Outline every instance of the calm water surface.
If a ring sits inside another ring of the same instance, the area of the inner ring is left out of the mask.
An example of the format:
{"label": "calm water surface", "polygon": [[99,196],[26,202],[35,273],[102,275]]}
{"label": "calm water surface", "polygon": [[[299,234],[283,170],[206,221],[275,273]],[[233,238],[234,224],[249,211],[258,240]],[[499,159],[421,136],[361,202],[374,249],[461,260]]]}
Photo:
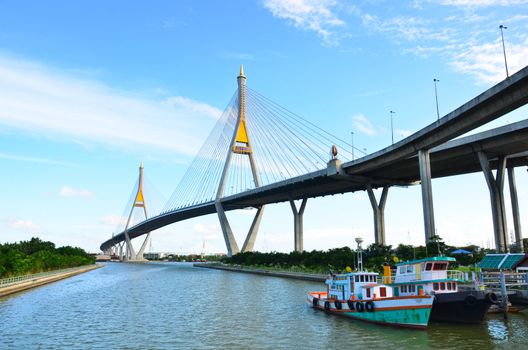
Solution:
{"label": "calm water surface", "polygon": [[489,317],[485,324],[466,326],[432,323],[427,331],[410,330],[372,325],[315,311],[305,303],[306,292],[324,289],[324,284],[198,268],[193,268],[190,264],[170,263],[127,264],[123,263],[110,263],[103,268],[35,289],[0,299],[0,349],[278,349],[349,349],[354,348],[377,349],[491,349],[495,348],[528,349],[528,313],[511,314],[507,322],[499,315]]}

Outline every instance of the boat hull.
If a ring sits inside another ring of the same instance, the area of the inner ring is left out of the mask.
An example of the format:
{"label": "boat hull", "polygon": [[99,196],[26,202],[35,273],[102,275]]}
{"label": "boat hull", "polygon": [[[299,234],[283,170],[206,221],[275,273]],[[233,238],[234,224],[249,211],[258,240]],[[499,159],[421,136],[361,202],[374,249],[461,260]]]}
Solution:
{"label": "boat hull", "polygon": [[341,309],[337,308],[334,300],[326,299],[326,293],[315,293],[313,292],[308,294],[307,302],[316,309],[324,311],[328,313],[339,315],[377,324],[411,328],[426,329],[430,316],[433,301],[434,297],[428,296],[397,297],[371,300],[372,309],[367,305],[368,300],[353,301],[351,309],[347,301],[339,301]]}
{"label": "boat hull", "polygon": [[479,323],[483,322],[489,308],[492,303],[492,299],[487,295],[490,294],[483,291],[461,291],[453,293],[436,294],[430,317],[432,321],[464,323]]}

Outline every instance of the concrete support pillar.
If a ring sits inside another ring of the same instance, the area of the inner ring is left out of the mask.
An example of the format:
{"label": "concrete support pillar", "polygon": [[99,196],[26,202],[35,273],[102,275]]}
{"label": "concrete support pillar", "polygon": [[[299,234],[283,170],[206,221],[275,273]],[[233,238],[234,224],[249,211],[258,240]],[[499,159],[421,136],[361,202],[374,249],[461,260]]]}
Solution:
{"label": "concrete support pillar", "polygon": [[489,189],[492,213],[496,250],[500,252],[507,252],[509,249],[507,242],[507,228],[506,215],[504,203],[504,195],[503,193],[506,158],[502,156],[499,157],[497,161],[498,162],[496,176],[494,178],[487,155],[483,152],[478,152],[479,161]]}
{"label": "concrete support pillar", "polygon": [[151,232],[148,232],[147,236],[144,241],[140,249],[135,258],[135,260],[143,261],[146,260],[143,256],[144,252],[150,238],[151,234]]}
{"label": "concrete support pillar", "polygon": [[375,244],[386,245],[385,234],[384,210],[388,193],[389,186],[384,186],[382,192],[379,203],[377,201],[373,189],[369,183],[367,186],[367,191],[373,211],[374,220],[374,224]]}
{"label": "concrete support pillar", "polygon": [[252,223],[242,248],[242,252],[249,252],[253,250],[253,249],[257,234],[264,211],[264,206],[260,207],[260,209],[259,207]]}
{"label": "concrete support pillar", "polygon": [[123,251],[123,244],[122,242],[119,246],[119,260],[122,261],[124,260]]}
{"label": "concrete support pillar", "polygon": [[431,237],[436,234],[434,216],[433,197],[432,193],[430,161],[429,150],[419,150],[418,152],[420,176],[421,182],[422,199],[424,222],[424,229],[425,233],[426,243],[430,241]]}
{"label": "concrete support pillar", "polygon": [[518,200],[516,185],[514,167],[508,167],[508,176],[510,193],[512,210],[513,219],[515,234],[515,243],[520,252],[524,252],[522,237],[522,232],[521,228],[519,207]]}
{"label": "concrete support pillar", "polygon": [[224,238],[226,244],[227,252],[227,256],[231,256],[240,252],[234,236],[228,220],[226,215],[223,209],[223,206],[218,198],[215,202],[215,206]]}
{"label": "concrete support pillar", "polygon": [[299,209],[298,211],[294,201],[290,199],[290,203],[294,217],[294,248],[296,252],[301,252],[304,250],[303,247],[303,216],[307,201],[307,198],[303,198]]}

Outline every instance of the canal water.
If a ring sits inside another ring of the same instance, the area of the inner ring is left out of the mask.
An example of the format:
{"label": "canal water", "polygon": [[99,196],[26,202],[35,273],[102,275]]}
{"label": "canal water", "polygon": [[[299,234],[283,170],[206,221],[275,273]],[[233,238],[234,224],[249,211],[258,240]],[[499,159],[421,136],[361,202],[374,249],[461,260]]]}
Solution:
{"label": "canal water", "polygon": [[315,311],[305,303],[306,292],[324,289],[324,284],[279,278],[198,268],[186,263],[156,263],[140,264],[108,263],[105,267],[48,285],[0,299],[0,349],[325,349],[492,349],[497,348],[528,349],[528,313],[511,314],[507,321],[500,315],[490,315],[483,325],[458,325],[434,323],[425,331],[393,328],[368,324]]}

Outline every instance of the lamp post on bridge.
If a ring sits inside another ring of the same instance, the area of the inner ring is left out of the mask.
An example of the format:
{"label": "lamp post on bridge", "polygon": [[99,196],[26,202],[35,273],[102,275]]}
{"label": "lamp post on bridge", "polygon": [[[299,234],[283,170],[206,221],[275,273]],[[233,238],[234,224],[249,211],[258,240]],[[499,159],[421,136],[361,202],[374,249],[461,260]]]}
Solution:
{"label": "lamp post on bridge", "polygon": [[395,112],[391,110],[390,111],[391,127],[391,134],[392,144],[394,144],[394,140],[393,123],[393,115]]}
{"label": "lamp post on bridge", "polygon": [[354,141],[353,137],[354,133],[355,132],[351,131],[351,152],[352,160],[356,159],[355,158],[354,155]]}
{"label": "lamp post on bridge", "polygon": [[435,94],[436,106],[437,116],[437,120],[439,120],[439,107],[438,103],[437,86],[437,82],[439,82],[439,80],[435,78],[433,79],[435,90]]}
{"label": "lamp post on bridge", "polygon": [[509,28],[501,24],[499,27],[501,31],[502,44],[503,48],[504,59],[506,72],[507,77],[509,77],[508,67],[507,64],[505,48],[504,38],[503,33],[503,29],[505,29]]}

